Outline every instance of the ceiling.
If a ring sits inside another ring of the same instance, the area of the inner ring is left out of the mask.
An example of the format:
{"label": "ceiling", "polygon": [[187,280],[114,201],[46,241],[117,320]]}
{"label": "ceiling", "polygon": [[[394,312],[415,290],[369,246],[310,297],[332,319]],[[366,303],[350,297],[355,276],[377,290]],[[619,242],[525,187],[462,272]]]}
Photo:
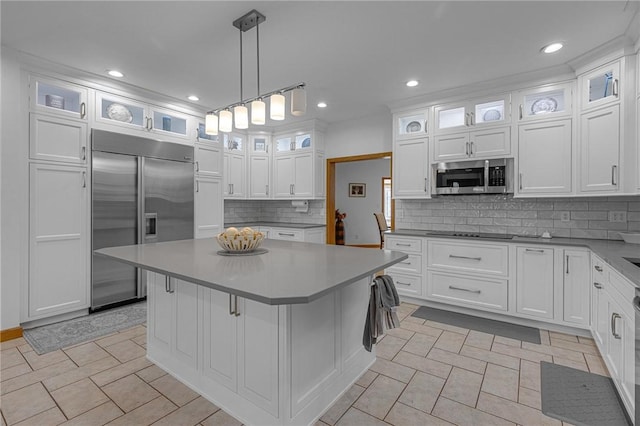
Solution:
{"label": "ceiling", "polygon": [[[1,44],[60,64],[104,76],[106,69],[118,69],[125,73],[124,82],[183,100],[192,93],[200,97],[199,105],[209,110],[239,101],[239,30],[231,25],[234,20],[254,8],[266,15],[266,22],[260,25],[261,91],[266,92],[303,81],[307,83],[308,107],[306,118],[318,118],[329,123],[353,119],[382,111],[401,100],[484,81],[562,65],[627,32],[640,5],[639,1],[408,1],[227,1],[69,1],[3,1],[1,5]],[[244,33],[244,98],[256,95],[255,29]],[[542,46],[557,40],[563,41],[566,47],[556,54],[544,55],[539,51]],[[419,79],[419,87],[407,88],[404,83],[410,79]],[[321,100],[330,105],[323,110],[315,106]]]}

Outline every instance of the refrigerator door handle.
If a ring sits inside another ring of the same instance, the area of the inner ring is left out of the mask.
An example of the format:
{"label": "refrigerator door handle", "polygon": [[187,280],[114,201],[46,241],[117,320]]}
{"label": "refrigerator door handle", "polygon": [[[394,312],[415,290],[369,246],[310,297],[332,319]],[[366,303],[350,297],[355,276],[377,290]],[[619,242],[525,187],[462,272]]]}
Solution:
{"label": "refrigerator door handle", "polygon": [[157,213],[145,213],[145,240],[157,239]]}

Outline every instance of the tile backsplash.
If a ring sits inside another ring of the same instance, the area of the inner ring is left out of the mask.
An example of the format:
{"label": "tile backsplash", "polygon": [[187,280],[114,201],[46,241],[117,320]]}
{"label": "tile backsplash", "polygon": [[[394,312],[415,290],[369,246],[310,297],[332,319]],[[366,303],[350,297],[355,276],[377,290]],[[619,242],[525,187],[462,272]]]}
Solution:
{"label": "tile backsplash", "polygon": [[290,200],[224,200],[224,223],[253,222],[259,221],[276,222],[320,224],[325,224],[325,200],[309,200],[309,209],[307,213],[296,212]]}
{"label": "tile backsplash", "polygon": [[[559,237],[605,239],[621,239],[617,232],[640,232],[640,196],[572,198],[540,198],[514,199],[512,195],[470,195],[466,196],[443,196],[428,200],[396,200],[395,229],[417,229],[468,232],[501,233],[520,235],[540,235],[547,230],[552,236]],[[625,212],[626,222],[609,222],[610,212]]]}

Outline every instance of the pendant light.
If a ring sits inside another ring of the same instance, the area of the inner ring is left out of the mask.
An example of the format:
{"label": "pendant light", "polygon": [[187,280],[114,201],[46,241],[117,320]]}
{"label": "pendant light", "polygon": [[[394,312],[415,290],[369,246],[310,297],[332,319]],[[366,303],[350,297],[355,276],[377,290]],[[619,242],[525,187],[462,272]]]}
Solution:
{"label": "pendant light", "polygon": [[291,91],[291,114],[294,116],[303,116],[306,112],[306,91],[301,88],[296,88]]}
{"label": "pendant light", "polygon": [[208,135],[218,135],[218,116],[213,113],[208,113],[207,115],[206,113],[205,124],[205,133]]}
{"label": "pendant light", "polygon": [[226,109],[219,112],[219,131],[227,133],[232,131],[232,122],[233,116],[230,110]]}
{"label": "pendant light", "polygon": [[270,117],[272,120],[276,120],[280,121],[285,119],[285,96],[281,94],[273,94],[270,99]]}

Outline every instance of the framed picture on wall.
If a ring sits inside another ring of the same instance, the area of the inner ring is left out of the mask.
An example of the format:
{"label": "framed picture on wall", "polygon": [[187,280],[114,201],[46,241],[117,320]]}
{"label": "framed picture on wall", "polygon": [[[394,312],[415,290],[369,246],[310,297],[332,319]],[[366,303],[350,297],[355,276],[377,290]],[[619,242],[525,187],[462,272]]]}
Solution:
{"label": "framed picture on wall", "polygon": [[349,197],[366,197],[366,184],[362,183],[349,183]]}

